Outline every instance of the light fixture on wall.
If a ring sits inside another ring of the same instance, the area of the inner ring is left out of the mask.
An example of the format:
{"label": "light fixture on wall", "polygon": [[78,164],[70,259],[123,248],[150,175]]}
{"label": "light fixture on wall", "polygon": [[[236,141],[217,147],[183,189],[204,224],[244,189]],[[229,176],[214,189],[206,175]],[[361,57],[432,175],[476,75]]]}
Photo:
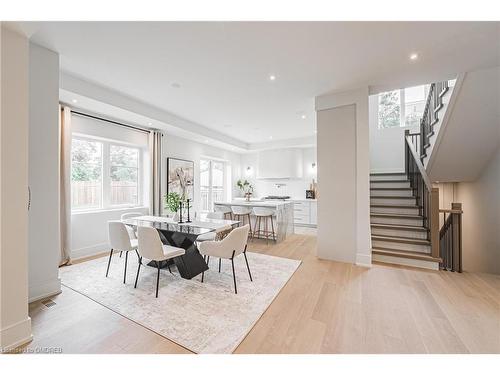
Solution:
{"label": "light fixture on wall", "polygon": [[312,172],[316,172],[316,162],[313,162],[311,165],[311,170]]}
{"label": "light fixture on wall", "polygon": [[246,169],[245,173],[248,177],[249,176],[252,174],[252,168],[251,166],[247,166]]}

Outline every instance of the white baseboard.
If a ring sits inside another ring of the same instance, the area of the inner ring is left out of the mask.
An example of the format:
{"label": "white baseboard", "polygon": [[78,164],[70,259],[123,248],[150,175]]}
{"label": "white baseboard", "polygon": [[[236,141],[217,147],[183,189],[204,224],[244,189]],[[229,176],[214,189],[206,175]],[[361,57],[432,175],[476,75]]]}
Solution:
{"label": "white baseboard", "polygon": [[372,257],[371,253],[367,254],[363,253],[357,253],[356,256],[356,260],[355,264],[359,266],[367,267],[371,267],[372,265]]}
{"label": "white baseboard", "polygon": [[72,250],[71,255],[71,259],[78,259],[90,256],[99,254],[104,252],[108,252],[110,251],[109,244],[107,243],[101,243],[93,246],[77,249]]}
{"label": "white baseboard", "polygon": [[0,353],[11,351],[16,348],[26,343],[30,342],[33,338],[31,331],[31,319],[32,318],[28,317],[21,321],[0,329]]}
{"label": "white baseboard", "polygon": [[35,285],[29,285],[29,303],[45,298],[61,293],[61,280],[58,278],[46,281],[47,282],[39,283]]}

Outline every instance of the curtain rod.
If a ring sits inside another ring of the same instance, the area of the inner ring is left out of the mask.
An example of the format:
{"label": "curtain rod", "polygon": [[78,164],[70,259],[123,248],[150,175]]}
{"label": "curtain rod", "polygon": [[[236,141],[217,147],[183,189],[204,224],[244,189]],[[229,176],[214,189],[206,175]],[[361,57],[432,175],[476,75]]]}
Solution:
{"label": "curtain rod", "polygon": [[122,123],[104,118],[93,115],[87,114],[82,112],[71,110],[71,113],[85,117],[91,118],[110,123],[132,129],[138,131],[147,133],[151,133],[152,130],[147,129],[134,126]]}

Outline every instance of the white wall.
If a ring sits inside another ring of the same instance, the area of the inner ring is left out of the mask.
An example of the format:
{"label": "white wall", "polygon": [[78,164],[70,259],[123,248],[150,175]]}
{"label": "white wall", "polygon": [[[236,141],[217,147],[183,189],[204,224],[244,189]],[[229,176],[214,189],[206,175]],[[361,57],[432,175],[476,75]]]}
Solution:
{"label": "white wall", "polygon": [[[162,195],[166,194],[167,162],[167,157],[171,157],[194,161],[195,176],[194,187],[194,194],[195,200],[193,203],[193,210],[198,213],[200,209],[200,159],[204,158],[212,158],[226,161],[230,167],[232,180],[238,179],[240,175],[240,156],[239,154],[205,144],[192,141],[171,135],[167,134],[163,137],[163,152],[164,156],[163,163],[163,178]],[[231,197],[237,192],[233,182],[231,189]]]}
{"label": "white wall", "polygon": [[318,184],[318,242],[317,253],[320,258],[349,262],[367,266],[371,265],[370,217],[369,204],[369,144],[368,87],[362,89],[316,97],[317,125]]}
{"label": "white wall", "polygon": [[0,29],[0,133],[0,349],[9,350],[31,340],[31,321],[28,315],[28,216],[27,211],[28,193],[28,138],[29,116],[29,48],[27,38],[11,31],[2,23]]}
{"label": "white wall", "polygon": [[412,132],[418,132],[419,127],[399,127],[382,129],[378,129],[378,94],[369,96],[369,107],[370,147],[370,169],[372,173],[381,173],[404,172],[404,135],[406,129]]}
{"label": "white wall", "polygon": [[29,214],[29,302],[60,292],[60,280],[58,276],[58,265],[60,257],[59,186],[59,113],[59,54],[31,43],[30,48],[30,99],[29,108],[30,112],[29,135],[29,183],[31,194],[31,204]]}
{"label": "white wall", "polygon": [[462,228],[463,248],[463,267],[465,271],[500,274],[500,153],[500,148],[498,148],[493,157],[474,182],[450,183],[439,183],[440,193],[440,202],[441,208],[450,208],[451,202],[462,203],[463,215]]}
{"label": "white wall", "polygon": [[[259,153],[255,152],[241,155],[241,170],[240,172],[241,178],[246,179],[254,186],[253,198],[261,198],[270,195],[275,195],[290,196],[294,199],[305,199],[305,190],[308,190],[313,178],[317,181],[317,176],[316,169],[312,169],[312,164],[317,163],[316,150],[315,146],[306,148],[301,148],[303,177],[294,179],[261,179],[257,178],[258,172],[258,163]],[[237,190],[237,196],[242,196],[241,192]],[[250,172],[247,172],[247,167],[251,167]],[[233,181],[233,185],[236,183],[237,177]],[[277,187],[277,183],[284,186]]]}

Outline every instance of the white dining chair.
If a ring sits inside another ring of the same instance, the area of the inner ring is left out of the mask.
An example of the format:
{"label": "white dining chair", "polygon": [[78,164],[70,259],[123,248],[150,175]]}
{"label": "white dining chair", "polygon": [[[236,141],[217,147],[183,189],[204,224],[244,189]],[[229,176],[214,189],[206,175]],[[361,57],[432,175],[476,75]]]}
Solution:
{"label": "white dining chair", "polygon": [[136,288],[143,257],[144,258],[157,262],[156,298],[158,298],[158,294],[160,270],[160,262],[168,260],[185,254],[185,249],[163,244],[157,230],[151,227],[138,227],[138,247],[139,261],[135,283],[134,288]]}
{"label": "white dining chair", "polygon": [[[129,212],[131,213],[126,213],[122,214],[120,218],[121,220],[122,221],[136,217],[143,216],[143,213],[139,212]],[[128,232],[131,239],[137,239],[137,236],[133,228],[127,225],[126,226],[127,232]],[[122,252],[120,252],[120,257],[122,256]]]}
{"label": "white dining chair", "polygon": [[127,230],[127,226],[120,221],[108,221],[108,232],[109,244],[111,248],[108,263],[106,274],[106,278],[108,275],[111,261],[114,250],[115,251],[125,252],[125,259],[124,276],[123,283],[127,282],[126,281],[126,277],[128,257],[128,253],[131,251],[136,251],[138,246],[138,239],[131,239]]}
{"label": "white dining chair", "polygon": [[[246,253],[248,236],[250,228],[248,224],[247,225],[233,229],[225,238],[220,241],[206,241],[201,243],[199,247],[200,254],[204,255],[208,257],[212,256],[221,259],[229,259],[231,260],[235,294],[237,294],[236,278],[234,264],[234,258],[242,253],[244,256],[250,279],[250,281],[253,281]],[[204,278],[204,271],[202,274],[202,283]]]}
{"label": "white dining chair", "polygon": [[[228,228],[223,227],[219,229],[218,230],[207,233],[200,235],[196,238],[196,242],[210,241],[214,241],[215,240],[217,231],[224,230]],[[224,213],[222,212],[208,212],[206,216],[206,219],[215,219],[224,220]]]}

